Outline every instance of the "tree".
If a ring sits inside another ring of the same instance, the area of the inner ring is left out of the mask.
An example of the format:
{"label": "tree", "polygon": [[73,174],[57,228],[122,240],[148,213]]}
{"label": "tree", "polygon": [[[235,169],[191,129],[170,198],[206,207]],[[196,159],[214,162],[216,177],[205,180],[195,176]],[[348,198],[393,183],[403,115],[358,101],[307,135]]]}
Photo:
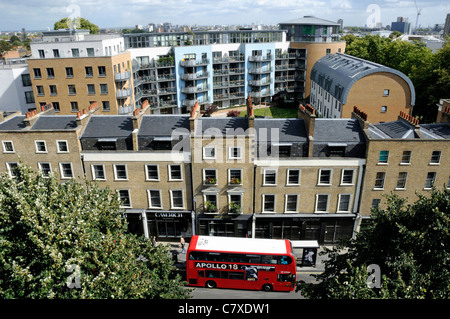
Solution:
{"label": "tree", "polygon": [[70,18],[66,17],[54,23],[54,30],[73,28],[74,25],[77,29],[86,29],[90,30],[90,34],[98,34],[99,32],[99,27],[88,20],[84,18],[80,17],[75,18],[71,21]]}
{"label": "tree", "polygon": [[[450,256],[450,190],[445,188],[441,191],[434,188],[428,196],[419,194],[416,202],[406,205],[404,200],[395,195],[386,195],[388,205],[385,210],[377,208],[372,211],[372,221],[368,229],[361,232],[355,238],[344,241],[332,249],[325,249],[330,258],[325,262],[325,271],[319,275],[314,275],[320,283],[314,284],[301,282],[296,290],[301,290],[304,295],[310,298],[362,298],[433,298],[446,299],[450,297],[450,268],[449,264]],[[368,273],[367,267],[373,264],[379,265],[381,274],[381,282],[379,288],[369,288],[367,284]]]}
{"label": "tree", "polygon": [[3,53],[5,51],[9,51],[13,49],[13,47],[9,42],[2,40],[0,42],[0,53]]}
{"label": "tree", "polygon": [[153,247],[149,241],[128,233],[126,224],[117,194],[113,193],[108,189],[102,189],[92,182],[69,181],[61,185],[54,174],[47,178],[40,173],[36,174],[27,166],[20,164],[13,179],[5,174],[0,174],[0,298],[92,298],[96,299],[113,298],[187,298],[189,292],[184,289],[179,275],[173,276],[174,267],[167,248],[162,245]]}

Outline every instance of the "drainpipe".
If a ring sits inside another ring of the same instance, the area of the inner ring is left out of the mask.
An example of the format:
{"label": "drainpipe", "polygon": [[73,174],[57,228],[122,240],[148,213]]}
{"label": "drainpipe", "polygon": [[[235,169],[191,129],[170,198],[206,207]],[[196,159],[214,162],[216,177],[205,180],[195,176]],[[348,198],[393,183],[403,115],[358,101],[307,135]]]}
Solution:
{"label": "drainpipe", "polygon": [[254,165],[253,185],[253,194],[252,213],[252,238],[255,238],[255,232],[256,224],[255,226],[256,221],[255,210],[255,197],[256,183],[255,185],[256,179],[256,165]]}

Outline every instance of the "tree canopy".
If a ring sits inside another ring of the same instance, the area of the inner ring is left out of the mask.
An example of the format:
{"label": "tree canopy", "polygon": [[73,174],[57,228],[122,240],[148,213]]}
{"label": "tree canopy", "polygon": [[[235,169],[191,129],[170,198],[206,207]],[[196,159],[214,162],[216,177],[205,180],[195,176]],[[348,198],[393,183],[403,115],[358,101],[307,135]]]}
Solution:
{"label": "tree canopy", "polygon": [[189,293],[183,286],[180,276],[174,274],[175,267],[169,255],[168,248],[163,245],[152,246],[149,240],[145,240],[127,232],[127,226],[117,194],[88,181],[83,182],[69,181],[61,185],[54,174],[48,178],[34,172],[28,166],[19,165],[14,179],[5,174],[0,174],[0,298],[25,298],[29,299],[48,298],[81,298],[86,299],[127,298],[187,298]]}
{"label": "tree canopy", "polygon": [[80,17],[75,18],[71,20],[70,18],[66,17],[54,23],[54,30],[64,29],[71,28],[75,25],[77,29],[88,29],[90,30],[90,34],[98,34],[99,32],[99,27],[88,20],[84,18]]}
{"label": "tree canopy", "polygon": [[[388,204],[385,210],[377,208],[372,211],[372,220],[370,226],[365,230],[360,232],[355,238],[344,241],[332,249],[325,249],[330,258],[325,263],[325,271],[319,275],[314,275],[319,283],[310,283],[300,282],[298,288],[306,297],[321,299],[359,299],[382,298],[392,299],[403,298],[446,299],[450,297],[450,191],[447,187],[440,191],[435,188],[428,195],[418,195],[418,200],[412,204],[405,205],[406,199],[399,198],[396,194],[386,195]],[[368,265],[379,265],[381,281],[379,287],[369,288],[367,284],[369,275],[367,269]]]}
{"label": "tree canopy", "polygon": [[414,85],[416,93],[416,98],[415,105],[413,109],[413,115],[420,117],[421,122],[432,122],[436,119],[437,109],[436,104],[442,98],[447,98],[447,95],[450,90],[450,70],[449,66],[450,56],[450,40],[446,41],[443,47],[434,53],[422,43],[397,40],[387,37],[381,37],[378,35],[370,35],[360,38],[353,35],[346,35],[342,38],[346,41],[346,54],[354,56],[387,66],[400,71],[410,78]]}

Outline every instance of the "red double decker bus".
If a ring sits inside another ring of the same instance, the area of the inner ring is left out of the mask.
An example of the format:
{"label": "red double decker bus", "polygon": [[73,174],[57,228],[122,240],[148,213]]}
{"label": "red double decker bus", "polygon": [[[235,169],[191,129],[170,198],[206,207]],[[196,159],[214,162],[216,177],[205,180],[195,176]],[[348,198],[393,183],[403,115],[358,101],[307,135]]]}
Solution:
{"label": "red double decker bus", "polygon": [[270,291],[294,291],[294,282],[296,278],[296,264],[290,240],[262,239],[205,236],[195,235],[191,239],[187,253],[186,268],[188,285],[212,288],[225,288],[246,289]]}

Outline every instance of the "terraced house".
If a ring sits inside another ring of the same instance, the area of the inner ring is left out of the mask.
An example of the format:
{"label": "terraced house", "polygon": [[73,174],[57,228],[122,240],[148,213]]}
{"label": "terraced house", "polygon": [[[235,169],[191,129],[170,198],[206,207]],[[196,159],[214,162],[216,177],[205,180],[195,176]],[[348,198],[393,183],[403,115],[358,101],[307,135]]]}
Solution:
{"label": "terraced house", "polygon": [[247,118],[213,118],[200,116],[200,106],[197,102],[189,114],[156,115],[151,113],[151,106],[147,103],[129,115],[99,116],[101,107],[93,104],[90,108],[68,116],[55,116],[51,106],[26,115],[10,114],[0,121],[0,139],[2,143],[1,168],[14,179],[14,168],[20,164],[20,160],[43,173],[56,172],[62,182],[72,178],[85,178],[97,181],[101,187],[107,187],[119,195],[131,231],[149,238],[154,235],[161,240],[176,240],[182,235],[188,238],[193,234],[267,238],[286,238],[296,240],[317,240],[323,244],[334,244],[341,238],[351,237],[369,220],[371,207],[385,204],[383,194],[393,192],[414,201],[415,192],[426,194],[433,185],[440,187],[449,182],[448,144],[450,139],[450,123],[420,124],[406,113],[401,113],[396,121],[372,124],[368,120],[367,114],[356,108],[349,119],[317,118],[314,107],[300,105],[297,118],[272,119],[268,118],[255,118],[251,98],[247,98]]}

